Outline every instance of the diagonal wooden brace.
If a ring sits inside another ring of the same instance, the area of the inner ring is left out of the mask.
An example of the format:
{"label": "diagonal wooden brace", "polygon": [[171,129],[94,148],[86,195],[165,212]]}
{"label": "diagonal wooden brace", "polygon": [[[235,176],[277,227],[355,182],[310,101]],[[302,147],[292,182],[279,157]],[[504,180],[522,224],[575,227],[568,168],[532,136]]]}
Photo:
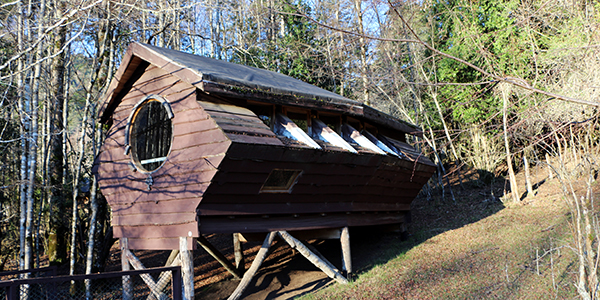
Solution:
{"label": "diagonal wooden brace", "polygon": [[329,276],[329,277],[342,284],[347,284],[349,281],[343,276],[338,272],[330,267],[331,263],[325,260],[324,258],[322,259],[317,255],[311,251],[300,241],[291,236],[287,231],[279,231],[278,235],[289,244],[292,248],[297,250],[306,258],[317,267]]}

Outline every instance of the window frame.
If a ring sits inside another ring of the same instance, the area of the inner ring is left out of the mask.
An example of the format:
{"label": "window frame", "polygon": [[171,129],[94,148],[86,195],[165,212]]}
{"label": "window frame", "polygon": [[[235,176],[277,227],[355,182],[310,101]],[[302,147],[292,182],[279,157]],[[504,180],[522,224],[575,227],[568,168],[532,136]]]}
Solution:
{"label": "window frame", "polygon": [[[165,164],[173,148],[174,132],[174,125],[172,119],[175,117],[170,104],[163,96],[152,94],[145,97],[137,103],[132,109],[127,121],[125,131],[125,155],[129,156],[130,160],[129,165],[131,170],[135,172],[138,171],[145,174],[151,174],[161,169]],[[149,160],[156,160],[164,158],[160,166],[152,170],[146,170],[135,156],[132,149],[131,142],[133,123],[135,121],[138,114],[144,105],[154,101],[159,102],[165,110],[170,121],[171,130],[171,134],[169,146],[166,156],[162,157],[153,158]]]}

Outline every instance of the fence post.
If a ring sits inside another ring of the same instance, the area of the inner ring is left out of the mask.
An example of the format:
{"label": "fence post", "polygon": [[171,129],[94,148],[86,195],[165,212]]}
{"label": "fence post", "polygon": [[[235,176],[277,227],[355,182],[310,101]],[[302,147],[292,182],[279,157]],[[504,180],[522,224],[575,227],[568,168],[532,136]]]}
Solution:
{"label": "fence post", "polygon": [[172,273],[171,279],[172,295],[173,300],[182,300],[182,280],[181,267],[177,267],[177,268],[171,271]]}
{"label": "fence post", "polygon": [[7,299],[10,300],[17,300],[19,299],[19,295],[18,293],[20,289],[20,284],[18,283],[14,283],[10,285],[8,290],[7,293]]}

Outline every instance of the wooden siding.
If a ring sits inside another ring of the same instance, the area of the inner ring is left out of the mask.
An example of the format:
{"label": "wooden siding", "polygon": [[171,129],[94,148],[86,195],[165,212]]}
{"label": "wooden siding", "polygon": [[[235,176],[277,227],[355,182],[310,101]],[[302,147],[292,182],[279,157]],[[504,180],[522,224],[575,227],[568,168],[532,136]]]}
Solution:
{"label": "wooden siding", "polygon": [[347,226],[364,226],[390,224],[397,224],[407,222],[407,212],[391,212],[389,213],[332,214],[320,215],[322,214],[303,215],[282,215],[265,218],[240,217],[230,218],[214,218],[210,217],[202,218],[201,225],[202,232],[222,233],[239,232],[243,233],[276,231],[283,230],[292,230],[296,228],[299,230],[310,230],[328,228],[341,228]]}
{"label": "wooden siding", "polygon": [[[113,121],[96,162],[94,170],[99,180],[100,187],[112,209],[113,215],[112,223],[115,237],[129,237],[130,249],[178,249],[178,236],[199,236],[196,209],[224,157],[231,142],[217,124],[196,101],[196,88],[167,73],[160,68],[150,65],[114,109]],[[165,98],[170,104],[174,113],[173,124],[173,137],[171,150],[164,165],[150,175],[153,182],[149,191],[146,181],[148,174],[139,171],[133,172],[129,165],[131,158],[125,154],[125,132],[128,118],[135,105],[144,97],[151,94],[156,94]]]}
{"label": "wooden siding", "polygon": [[[212,232],[212,224],[220,224],[219,217],[229,220],[230,224],[238,223],[238,217],[243,217],[244,222],[237,224],[242,228],[246,228],[248,222],[254,230],[270,228],[271,221],[266,221],[265,216],[280,218],[285,215],[336,214],[408,212],[411,202],[434,171],[435,167],[388,155],[368,154],[354,154],[346,151],[340,152],[325,151],[314,149],[299,149],[262,145],[245,145],[234,143],[229,149],[226,156],[198,208],[200,227],[202,234]],[[281,169],[296,169],[303,171],[290,193],[260,193],[260,189],[271,171],[276,168]],[[332,221],[327,218],[315,218],[304,224],[297,220],[280,226],[288,226],[286,230],[310,229],[314,227],[327,228]],[[363,221],[370,225],[381,224],[379,218],[368,218]],[[345,219],[338,219],[336,225]],[[260,228],[261,219],[265,225]],[[222,227],[219,232],[226,232]]]}
{"label": "wooden siding", "polygon": [[267,126],[249,109],[237,106],[224,104],[218,104],[205,101],[199,101],[199,103],[225,133],[232,142],[252,144],[275,145],[284,145],[277,137],[273,131]]}

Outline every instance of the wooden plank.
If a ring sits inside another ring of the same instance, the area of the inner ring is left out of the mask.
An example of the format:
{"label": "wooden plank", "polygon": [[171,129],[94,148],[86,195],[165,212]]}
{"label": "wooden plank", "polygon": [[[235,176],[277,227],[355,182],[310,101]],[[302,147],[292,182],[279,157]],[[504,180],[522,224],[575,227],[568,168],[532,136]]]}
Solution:
{"label": "wooden plank", "polygon": [[191,212],[185,212],[161,214],[155,213],[148,214],[144,214],[124,215],[124,216],[113,214],[112,218],[112,222],[113,226],[147,226],[170,225],[174,225],[185,224],[189,223],[196,222],[196,215],[195,211]]}
{"label": "wooden plank", "polygon": [[[193,180],[199,182],[210,182],[218,172],[214,167],[204,160],[205,164],[202,167],[195,170],[189,168],[185,169],[179,168],[170,168],[171,166],[166,165],[165,167],[169,168],[171,172],[166,172],[162,174],[152,177],[154,183],[161,182],[161,183],[168,182],[175,184],[181,184]],[[147,179],[147,175],[136,172],[115,172],[101,178],[99,181],[102,187],[110,187],[116,185],[128,184],[130,181],[143,182]]]}
{"label": "wooden plank", "polygon": [[210,102],[206,101],[197,101],[206,111],[213,112],[211,111],[229,114],[247,116],[251,116],[256,117],[256,115],[250,110],[246,108],[234,105],[220,104]]}
{"label": "wooden plank", "polygon": [[415,197],[406,193],[389,196],[385,196],[377,195],[375,190],[372,194],[364,194],[348,195],[344,197],[333,197],[330,195],[322,195],[318,194],[312,195],[298,195],[283,193],[264,193],[256,195],[219,195],[205,194],[202,202],[203,206],[215,204],[234,205],[260,204],[293,206],[298,205],[316,205],[320,202],[325,207],[330,206],[334,206],[338,203],[353,203],[353,206],[360,207],[364,203],[404,203],[408,199],[412,200]]}
{"label": "wooden plank", "polygon": [[191,231],[193,237],[199,236],[198,226],[197,222],[190,222],[190,223],[171,225],[159,225],[137,226],[126,226],[113,224],[113,231],[114,237],[143,238],[176,238],[180,236],[188,236]]}
{"label": "wooden plank", "polygon": [[111,201],[115,199],[118,203],[142,201],[146,200],[149,201],[158,201],[182,198],[190,198],[202,196],[210,183],[195,183],[191,183],[174,186],[167,186],[158,188],[154,187],[149,191],[145,188],[139,188],[139,189],[122,186],[112,187],[109,189],[103,188],[108,191],[103,193],[106,198]]}
{"label": "wooden plank", "polygon": [[[295,196],[304,195],[315,195],[319,194],[330,195],[338,195],[342,197],[355,194],[366,195],[385,195],[394,196],[401,192],[407,193],[420,191],[421,185],[413,183],[409,183],[394,187],[384,186],[376,186],[372,187],[367,185],[357,185],[353,186],[342,183],[324,185],[304,184],[298,183],[292,188],[291,192],[284,192],[284,194],[291,194]],[[206,193],[212,195],[223,195],[256,194],[260,192],[262,184],[250,183],[229,183],[221,185],[212,185],[207,189]],[[342,181],[343,177],[338,180]]]}
{"label": "wooden plank", "polygon": [[124,215],[131,214],[152,213],[156,212],[165,213],[176,213],[182,211],[191,211],[195,210],[202,199],[202,197],[195,197],[197,198],[192,198],[165,200],[156,202],[154,201],[148,201],[144,202],[138,201],[131,203],[111,203],[111,211],[115,214]]}
{"label": "wooden plank", "polygon": [[[152,179],[153,184],[149,186],[146,182],[146,179],[127,180],[124,182],[102,185],[102,191],[105,196],[112,195],[136,192],[141,192],[145,194],[170,193],[175,193],[179,191],[193,191],[203,193],[210,184],[210,180],[214,172],[201,172],[203,173],[184,174],[176,177],[164,176],[156,179]],[[193,185],[198,185],[198,187],[193,187]]]}
{"label": "wooden plank", "polygon": [[361,213],[359,214],[330,214],[326,216],[316,215],[282,216],[275,216],[267,218],[260,217],[262,216],[238,218],[231,219],[226,217],[200,217],[199,220],[201,234],[216,233],[229,233],[238,232],[242,233],[253,232],[265,232],[285,230],[287,231],[300,230],[308,230],[328,228],[339,228],[347,226],[365,226],[387,224],[401,223],[405,222],[405,213]]}
{"label": "wooden plank", "polygon": [[276,135],[268,127],[264,126],[257,126],[253,124],[230,124],[222,122],[218,124],[221,129],[227,133],[234,133],[241,134],[245,133],[248,134],[275,137],[276,139]]}
{"label": "wooden plank", "polygon": [[283,144],[278,138],[270,136],[255,136],[239,134],[227,133],[227,137],[234,143],[255,144],[270,145],[283,146]]}
{"label": "wooden plank", "polygon": [[[218,167],[225,156],[223,152],[228,149],[230,141],[200,145],[184,149],[172,151],[164,165],[153,174],[154,177],[158,177],[164,174],[175,173],[186,173],[195,170],[203,171],[212,168],[214,169]],[[98,168],[98,173],[102,178],[106,177],[106,173],[111,173],[110,178],[113,179],[123,177],[130,175],[138,178],[147,177],[145,174],[132,171],[129,166],[130,159],[126,157],[119,160],[115,159],[119,154],[119,151],[100,155],[97,160]]]}
{"label": "wooden plank", "polygon": [[[170,250],[179,249],[179,238],[129,238],[129,248],[133,250]],[[190,243],[188,245],[193,245],[196,243]]]}
{"label": "wooden plank", "polygon": [[224,122],[235,123],[237,122],[248,123],[265,124],[255,115],[239,115],[227,113],[218,112],[214,111],[210,111],[210,115],[212,119],[219,123],[220,122]]}
{"label": "wooden plank", "polygon": [[[334,239],[339,240],[341,233],[341,229],[337,228],[328,228],[326,229],[307,230],[289,231],[290,235],[291,234],[295,237],[300,240],[325,239]],[[258,241],[263,240],[266,234],[263,233],[247,233],[243,234],[238,234],[243,242]]]}
{"label": "wooden plank", "polygon": [[[410,209],[410,203],[415,197],[394,197],[395,202],[389,203],[382,202],[356,202],[351,200],[365,199],[363,195],[347,199],[347,202],[307,202],[315,200],[306,197],[306,202],[298,203],[299,198],[294,198],[293,201],[269,203],[207,203],[203,200],[198,207],[198,216],[214,216],[219,215],[232,216],[255,215],[284,214],[304,214],[317,213],[360,212],[407,211]],[[379,199],[374,197],[374,201]]]}

